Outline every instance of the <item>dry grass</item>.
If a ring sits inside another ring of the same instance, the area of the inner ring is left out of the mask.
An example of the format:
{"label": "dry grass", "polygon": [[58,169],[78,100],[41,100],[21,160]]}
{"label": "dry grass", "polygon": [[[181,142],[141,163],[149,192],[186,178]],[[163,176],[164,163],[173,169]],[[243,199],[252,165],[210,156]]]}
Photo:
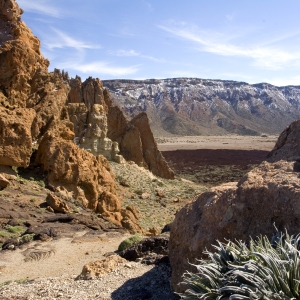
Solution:
{"label": "dry grass", "polygon": [[111,162],[112,168],[116,176],[116,180],[118,184],[118,197],[123,200],[122,206],[125,207],[129,205],[133,205],[137,207],[141,214],[139,221],[141,226],[145,229],[148,229],[154,227],[161,229],[167,224],[173,221],[175,213],[187,203],[193,200],[199,194],[206,190],[205,186],[183,179],[167,180],[155,176],[150,172],[134,164],[119,164]]}

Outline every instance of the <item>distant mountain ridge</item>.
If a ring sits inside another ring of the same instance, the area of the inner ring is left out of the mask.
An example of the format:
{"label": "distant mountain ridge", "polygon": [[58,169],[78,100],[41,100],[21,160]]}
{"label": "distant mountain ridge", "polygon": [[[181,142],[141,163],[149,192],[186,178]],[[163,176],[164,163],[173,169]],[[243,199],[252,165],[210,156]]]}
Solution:
{"label": "distant mountain ridge", "polygon": [[152,130],[156,136],[171,135],[212,135],[235,134],[246,135],[277,134],[284,130],[293,120],[300,118],[300,86],[293,86],[277,87],[267,83],[253,84],[224,80],[210,80],[195,78],[169,78],[171,79],[127,80],[102,80],[103,84],[110,92],[115,101],[128,117],[132,117],[143,111],[147,112]]}

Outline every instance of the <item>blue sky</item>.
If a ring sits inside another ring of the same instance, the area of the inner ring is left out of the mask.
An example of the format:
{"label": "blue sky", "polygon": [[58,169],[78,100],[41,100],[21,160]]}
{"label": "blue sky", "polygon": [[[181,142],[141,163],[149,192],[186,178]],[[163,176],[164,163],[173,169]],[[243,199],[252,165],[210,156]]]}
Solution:
{"label": "blue sky", "polygon": [[190,77],[244,81],[251,83],[267,82],[276,85],[300,85],[300,0],[294,0],[185,0],[34,0],[17,0],[19,6],[25,10],[22,18],[40,40],[42,45],[42,53],[51,61],[50,72],[55,68],[64,69],[73,77],[77,74],[83,79],[91,76],[103,79],[134,79]]}

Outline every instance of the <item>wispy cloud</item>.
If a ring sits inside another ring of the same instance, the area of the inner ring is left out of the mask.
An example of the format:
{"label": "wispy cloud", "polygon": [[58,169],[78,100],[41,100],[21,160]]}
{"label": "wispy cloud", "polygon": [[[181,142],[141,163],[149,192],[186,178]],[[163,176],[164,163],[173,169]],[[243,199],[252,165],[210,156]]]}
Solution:
{"label": "wispy cloud", "polygon": [[163,59],[158,59],[154,57],[150,56],[144,55],[135,51],[136,50],[127,50],[119,49],[121,50],[112,51],[108,51],[108,54],[116,56],[125,57],[139,57],[151,60],[157,62],[165,62],[165,60]]}
{"label": "wispy cloud", "polygon": [[288,64],[300,64],[300,52],[290,52],[282,50],[278,48],[265,46],[238,46],[233,43],[223,34],[215,32],[205,31],[201,31],[194,28],[188,28],[185,26],[178,26],[174,27],[170,26],[157,26],[165,31],[183,39],[190,41],[200,46],[199,51],[207,52],[222,56],[232,56],[248,58],[253,60],[254,65],[265,69],[276,70],[280,69]]}
{"label": "wispy cloud", "polygon": [[44,45],[47,49],[52,50],[56,48],[75,48],[76,50],[91,49],[98,49],[102,47],[100,45],[96,45],[84,42],[74,38],[63,32],[57,29],[53,28],[52,29],[55,33],[55,35],[49,36],[48,36],[44,42]]}
{"label": "wispy cloud", "polygon": [[152,4],[146,1],[143,1],[143,2],[146,6],[148,9],[148,10],[152,12],[154,10]]}
{"label": "wispy cloud", "polygon": [[18,0],[18,3],[21,8],[26,12],[33,12],[42,14],[57,18],[61,17],[62,15],[62,11],[58,8],[52,5],[50,1],[40,0],[36,1],[30,0]]}
{"label": "wispy cloud", "polygon": [[139,71],[138,65],[135,66],[123,67],[111,65],[110,63],[101,61],[96,61],[90,63],[72,64],[64,65],[64,68],[68,69],[72,69],[83,73],[90,74],[108,75],[114,77],[129,75],[134,74]]}

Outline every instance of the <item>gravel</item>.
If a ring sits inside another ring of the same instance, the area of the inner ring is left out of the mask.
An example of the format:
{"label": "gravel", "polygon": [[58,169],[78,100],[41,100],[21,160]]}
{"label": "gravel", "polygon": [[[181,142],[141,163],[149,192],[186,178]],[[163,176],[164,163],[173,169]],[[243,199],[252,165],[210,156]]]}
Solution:
{"label": "gravel", "polygon": [[60,299],[72,299],[81,300],[94,299],[133,300],[152,299],[167,300],[180,299],[176,294],[175,296],[170,288],[171,269],[169,265],[163,264],[155,266],[142,264],[137,262],[127,262],[99,279],[87,280],[76,280],[76,276],[65,275],[60,277],[46,278],[38,279],[22,283],[13,282],[7,285],[3,285],[0,289],[0,299],[17,299],[36,300],[41,299],[45,300]]}

